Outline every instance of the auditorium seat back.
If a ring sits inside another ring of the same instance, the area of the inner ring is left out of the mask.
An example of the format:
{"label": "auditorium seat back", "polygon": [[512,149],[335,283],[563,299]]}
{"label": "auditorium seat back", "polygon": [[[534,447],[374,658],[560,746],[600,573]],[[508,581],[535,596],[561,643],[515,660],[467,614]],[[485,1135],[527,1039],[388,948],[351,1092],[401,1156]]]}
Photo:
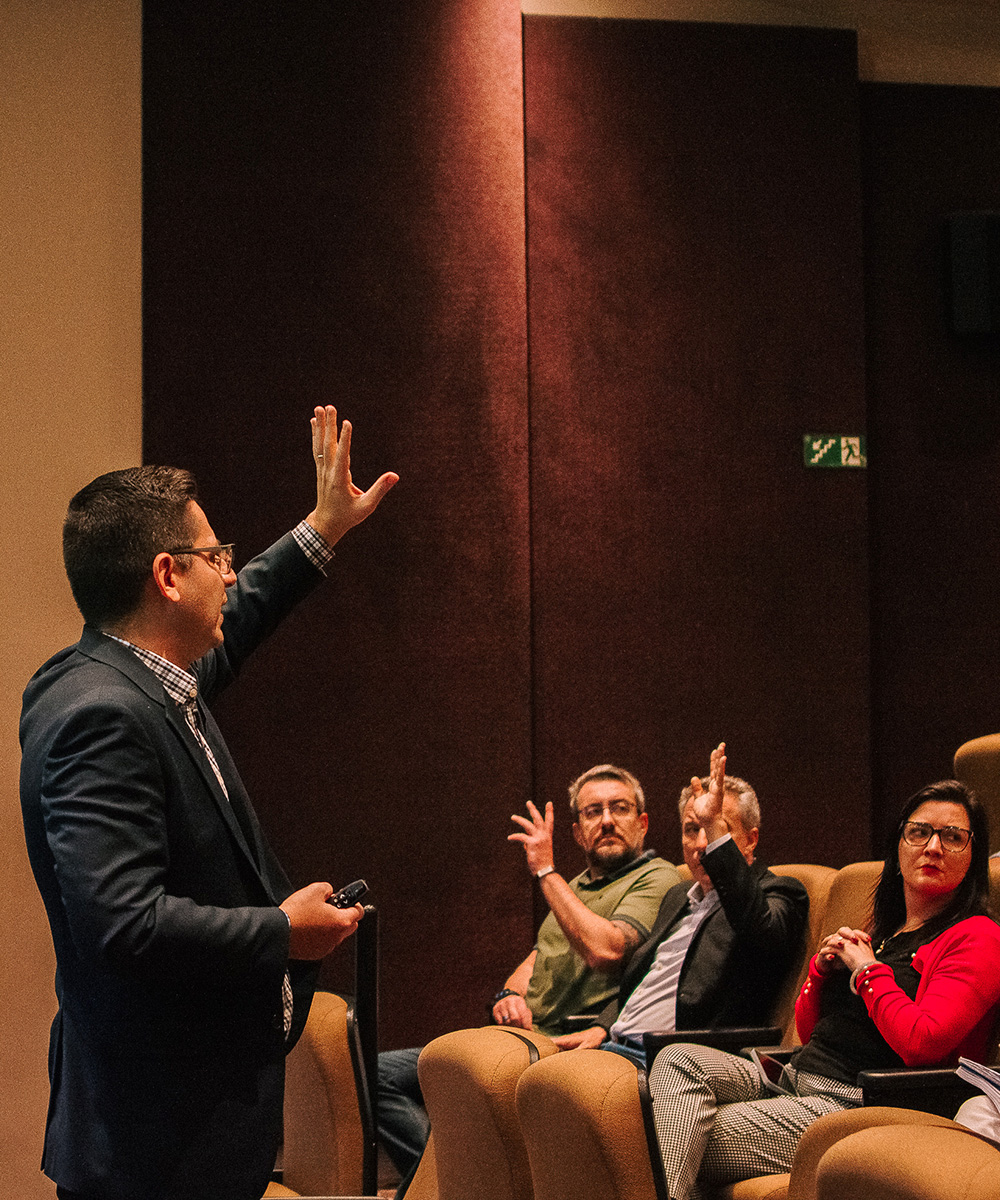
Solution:
{"label": "auditorium seat back", "polygon": [[[433,1040],[421,1053],[418,1065],[420,1083],[431,1125],[439,1200],[470,1200],[471,1196],[498,1200],[533,1200],[530,1168],[515,1108],[515,1089],[518,1080],[528,1066],[543,1057],[558,1054],[553,1043],[542,1034],[496,1026],[457,1031]],[[426,1190],[427,1182],[422,1162],[412,1185]]]}
{"label": "auditorium seat back", "polygon": [[773,1014],[773,1024],[784,1029],[783,1044],[790,1045],[799,1043],[795,1032],[794,1011],[795,1002],[807,974],[809,961],[816,949],[822,936],[831,885],[838,872],[833,868],[814,864],[787,864],[771,867],[773,874],[794,877],[804,885],[809,896],[809,918],[795,966],[790,972],[778,996]]}

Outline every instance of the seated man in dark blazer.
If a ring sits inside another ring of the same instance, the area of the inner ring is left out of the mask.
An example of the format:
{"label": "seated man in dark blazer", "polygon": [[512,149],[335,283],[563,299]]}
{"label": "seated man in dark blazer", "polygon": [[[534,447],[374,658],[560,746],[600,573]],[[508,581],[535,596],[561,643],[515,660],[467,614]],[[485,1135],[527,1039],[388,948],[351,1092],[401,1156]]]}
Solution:
{"label": "seated man in dark blazer", "polygon": [[668,1032],[717,1027],[767,1024],[774,1001],[800,949],[808,913],[808,896],[802,884],[793,878],[776,876],[754,861],[761,819],[755,791],[743,780],[725,775],[725,744],[712,752],[710,776],[693,779],[680,796],[683,854],[695,882],[678,884],[666,894],[648,940],[638,947],[624,971],[617,998],[609,1003],[591,1029],[554,1038],[562,1050],[598,1047],[619,1053],[644,1066],[643,1033]]}
{"label": "seated man in dark blazer", "polygon": [[25,690],[21,724],[21,800],[28,855],[48,916],[56,955],[58,1011],[52,1026],[49,1059],[51,1093],[42,1166],[64,1200],[258,1200],[268,1183],[281,1133],[284,1057],[306,1022],[320,959],[354,931],[364,910],[326,904],[334,889],[324,881],[294,891],[265,840],[226,744],[207,706],[235,677],[248,656],[290,610],[322,581],[338,538],[370,514],[398,477],[385,474],[364,494],[350,481],[350,424],[338,436],[335,408],[316,408],[311,433],[317,481],[317,506],[297,527],[235,575],[231,545],[221,545],[198,502],[191,474],[171,467],[141,466],[100,476],[72,498],[64,529],[64,558],[73,594],[86,622],[80,641],[42,665]]}

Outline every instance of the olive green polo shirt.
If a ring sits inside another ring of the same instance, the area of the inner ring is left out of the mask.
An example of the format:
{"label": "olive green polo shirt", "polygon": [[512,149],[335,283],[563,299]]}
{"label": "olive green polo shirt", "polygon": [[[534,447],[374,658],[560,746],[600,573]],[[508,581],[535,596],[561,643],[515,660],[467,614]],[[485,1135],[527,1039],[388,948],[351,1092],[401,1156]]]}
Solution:
{"label": "olive green polo shirt", "polygon": [[[624,962],[611,971],[600,971],[588,967],[583,959],[571,946],[551,911],[540,926],[535,949],[537,954],[526,997],[537,1030],[553,1037],[563,1032],[562,1022],[565,1017],[578,1014],[597,1014],[610,999],[617,995]],[[658,912],[662,898],[680,879],[676,868],[649,850],[633,862],[602,878],[593,881],[586,870],[569,882],[569,886],[584,904],[598,916],[631,924],[645,940]]]}

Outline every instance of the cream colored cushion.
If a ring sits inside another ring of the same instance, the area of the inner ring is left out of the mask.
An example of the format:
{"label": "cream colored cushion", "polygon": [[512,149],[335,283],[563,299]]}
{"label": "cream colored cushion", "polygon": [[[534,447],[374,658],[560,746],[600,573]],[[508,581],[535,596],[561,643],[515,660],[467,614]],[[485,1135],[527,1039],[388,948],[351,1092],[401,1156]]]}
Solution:
{"label": "cream colored cushion", "polygon": [[303,1035],[287,1059],[285,1101],[285,1136],[283,1158],[283,1178],[292,1195],[315,1196],[358,1195],[362,1193],[363,1132],[347,1032],[347,1005],[341,997],[327,992],[316,992]]}
{"label": "cream colored cushion", "polygon": [[816,1200],[996,1200],[1000,1194],[1000,1149],[957,1127],[935,1127],[919,1126],[870,1127],[836,1142],[821,1158],[817,1171]]}
{"label": "cream colored cushion", "polygon": [[515,1108],[515,1089],[519,1078],[529,1065],[532,1047],[540,1056],[557,1054],[551,1040],[534,1032],[490,1026],[480,1029],[460,1030],[434,1040],[422,1051],[418,1065],[420,1083],[431,1124],[436,1164],[437,1189],[440,1200],[533,1200],[530,1171]]}

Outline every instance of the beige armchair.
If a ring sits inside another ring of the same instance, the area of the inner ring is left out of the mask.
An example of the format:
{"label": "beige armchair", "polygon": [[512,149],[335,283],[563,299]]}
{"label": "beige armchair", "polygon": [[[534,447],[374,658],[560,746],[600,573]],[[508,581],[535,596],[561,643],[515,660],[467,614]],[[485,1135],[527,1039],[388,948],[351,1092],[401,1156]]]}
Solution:
{"label": "beige armchair", "polygon": [[996,1200],[1000,1195],[1000,1148],[953,1124],[932,1127],[913,1125],[878,1126],[864,1129],[836,1141],[821,1157],[816,1170],[816,1200]]}
{"label": "beige armchair", "polygon": [[517,1081],[531,1064],[556,1053],[555,1045],[542,1034],[490,1025],[480,1029],[459,1030],[436,1039],[423,1049],[418,1064],[420,1083],[432,1129],[430,1142],[406,1195],[413,1200],[470,1200],[482,1197],[491,1200],[533,1200],[531,1176],[514,1100]]}
{"label": "beige armchair", "polygon": [[[647,1140],[635,1066],[624,1057],[599,1050],[581,1050],[544,1059],[524,1073],[517,1084],[517,1108],[537,1200],[663,1200],[662,1180],[655,1177]],[[788,1194],[788,1174],[740,1182],[717,1193],[732,1200],[783,1200]]]}
{"label": "beige armchair", "polygon": [[979,737],[966,742],[955,752],[953,769],[956,778],[973,789],[980,801],[988,811],[995,839],[1000,828],[1000,732]]}
{"label": "beige armchair", "polygon": [[357,1196],[363,1194],[364,1137],[362,1112],[364,1080],[359,1078],[358,1054],[349,1006],[341,996],[324,992],[316,992],[302,1036],[288,1058],[286,1076],[283,1184],[270,1183],[264,1197],[317,1196]]}

